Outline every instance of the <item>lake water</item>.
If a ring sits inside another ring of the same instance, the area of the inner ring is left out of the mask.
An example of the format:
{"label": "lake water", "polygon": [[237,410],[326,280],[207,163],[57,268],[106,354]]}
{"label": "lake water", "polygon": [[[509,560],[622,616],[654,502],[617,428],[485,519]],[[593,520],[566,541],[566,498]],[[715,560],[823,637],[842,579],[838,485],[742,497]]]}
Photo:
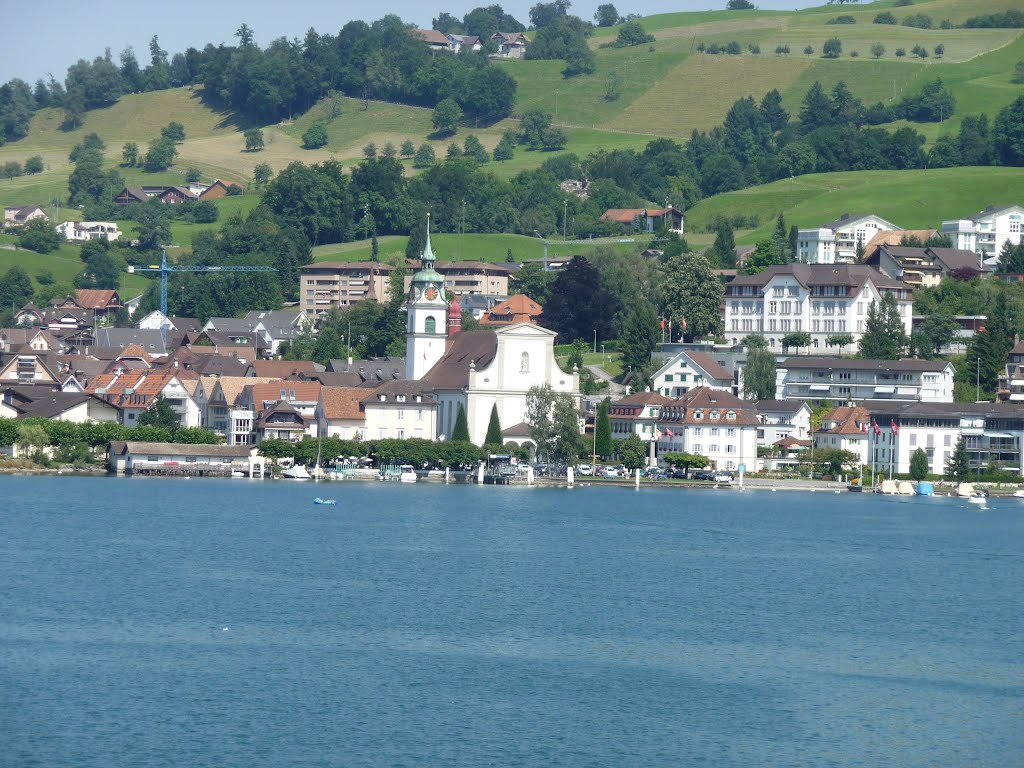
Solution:
{"label": "lake water", "polygon": [[[596,488],[559,489],[380,484],[307,485],[247,481],[0,477],[0,765],[28,766],[274,766],[1022,766],[1024,755],[1024,501],[996,499],[983,511],[953,499],[896,499],[847,494]],[[314,495],[337,496],[337,508],[313,506]]]}

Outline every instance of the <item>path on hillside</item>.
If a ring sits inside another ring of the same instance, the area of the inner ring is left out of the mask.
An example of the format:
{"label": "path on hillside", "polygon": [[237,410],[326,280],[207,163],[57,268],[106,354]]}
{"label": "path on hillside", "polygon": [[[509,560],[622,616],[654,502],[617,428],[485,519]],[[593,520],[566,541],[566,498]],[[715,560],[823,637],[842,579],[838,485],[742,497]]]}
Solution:
{"label": "path on hillside", "polygon": [[608,382],[608,395],[623,395],[626,389],[625,386],[619,383],[599,365],[585,365],[585,368],[590,371],[597,380]]}

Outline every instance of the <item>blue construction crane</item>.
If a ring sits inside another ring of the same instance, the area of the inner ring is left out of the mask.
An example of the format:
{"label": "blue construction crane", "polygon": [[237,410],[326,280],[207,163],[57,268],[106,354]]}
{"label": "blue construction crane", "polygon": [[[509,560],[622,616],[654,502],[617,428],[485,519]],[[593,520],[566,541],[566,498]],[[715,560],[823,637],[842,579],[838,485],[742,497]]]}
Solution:
{"label": "blue construction crane", "polygon": [[239,272],[278,272],[276,268],[265,266],[173,266],[168,264],[165,249],[162,256],[160,265],[152,265],[148,267],[140,267],[128,266],[128,272],[160,272],[160,310],[164,318],[161,328],[162,335],[165,342],[168,314],[167,297],[168,275],[173,272],[208,273]]}

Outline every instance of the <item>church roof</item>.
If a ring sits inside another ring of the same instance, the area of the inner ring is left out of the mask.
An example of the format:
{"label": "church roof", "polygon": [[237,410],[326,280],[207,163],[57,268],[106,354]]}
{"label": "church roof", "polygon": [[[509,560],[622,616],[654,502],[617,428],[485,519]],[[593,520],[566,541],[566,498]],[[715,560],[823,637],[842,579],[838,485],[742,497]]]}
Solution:
{"label": "church roof", "polygon": [[468,385],[470,368],[472,362],[478,370],[490,365],[497,353],[497,337],[493,331],[486,330],[465,331],[454,336],[451,343],[443,356],[430,370],[422,380],[435,389],[460,389]]}

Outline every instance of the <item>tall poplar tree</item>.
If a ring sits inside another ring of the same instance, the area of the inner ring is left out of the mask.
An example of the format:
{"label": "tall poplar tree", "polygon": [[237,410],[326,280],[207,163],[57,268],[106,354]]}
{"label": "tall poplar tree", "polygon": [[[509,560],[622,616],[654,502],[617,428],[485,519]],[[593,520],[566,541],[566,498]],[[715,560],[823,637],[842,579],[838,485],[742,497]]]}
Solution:
{"label": "tall poplar tree", "polygon": [[605,398],[598,407],[595,429],[596,429],[595,440],[595,452],[598,456],[605,457],[610,456],[612,452],[612,436],[610,418],[609,414],[610,402],[610,398]]}
{"label": "tall poplar tree", "polygon": [[484,442],[484,447],[500,447],[503,443],[502,429],[496,403],[493,404],[487,431]]}

